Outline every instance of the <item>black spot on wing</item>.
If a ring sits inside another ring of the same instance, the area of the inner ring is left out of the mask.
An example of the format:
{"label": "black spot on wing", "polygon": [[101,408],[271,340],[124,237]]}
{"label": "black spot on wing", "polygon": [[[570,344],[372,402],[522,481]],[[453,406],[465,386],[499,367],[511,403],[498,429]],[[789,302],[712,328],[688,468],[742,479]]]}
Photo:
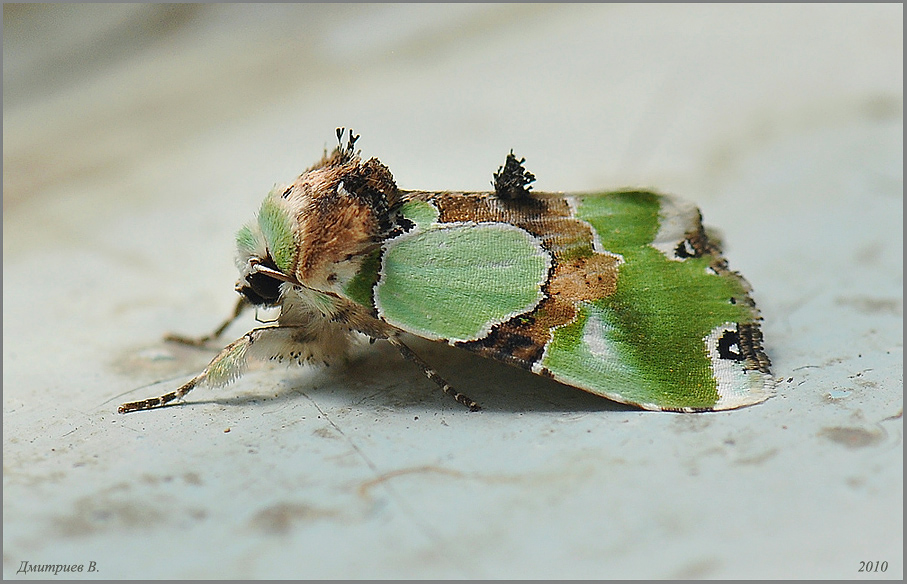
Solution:
{"label": "black spot on wing", "polygon": [[740,341],[738,332],[735,330],[726,330],[718,340],[717,348],[720,358],[737,361],[741,361],[745,359],[740,348]]}
{"label": "black spot on wing", "polygon": [[688,239],[682,240],[675,249],[675,257],[684,259],[689,258],[698,257],[697,251],[693,247],[691,243]]}

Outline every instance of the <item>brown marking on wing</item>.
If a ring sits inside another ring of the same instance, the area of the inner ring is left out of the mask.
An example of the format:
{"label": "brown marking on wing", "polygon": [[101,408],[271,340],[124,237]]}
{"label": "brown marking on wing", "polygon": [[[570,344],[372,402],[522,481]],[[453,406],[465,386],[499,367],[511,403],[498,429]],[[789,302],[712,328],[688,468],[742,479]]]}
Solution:
{"label": "brown marking on wing", "polygon": [[440,192],[431,194],[429,201],[437,206],[440,213],[439,222],[458,222],[463,221],[486,222],[504,222],[517,225],[521,222],[537,220],[552,217],[569,217],[571,212],[564,198],[549,198],[545,199],[527,198],[516,201],[502,201],[491,193]]}
{"label": "brown marking on wing", "polygon": [[463,343],[457,343],[457,346],[465,348],[487,357],[528,369],[541,358],[545,346],[551,337],[551,328],[571,321],[575,316],[575,310],[572,303],[554,297],[546,297],[533,312],[516,317],[493,328],[489,335],[482,339]]}
{"label": "brown marking on wing", "polygon": [[489,193],[471,193],[446,192],[426,194],[422,198],[439,208],[439,223],[458,222],[504,222],[523,229],[539,238],[543,246],[557,256],[565,252],[574,255],[588,255],[592,253],[592,232],[589,225],[572,217],[571,209],[563,197],[523,198],[516,200],[502,200]]}
{"label": "brown marking on wing", "polygon": [[492,358],[528,369],[541,358],[546,344],[551,340],[553,329],[573,321],[576,316],[575,303],[602,298],[614,293],[617,281],[618,257],[608,254],[601,254],[593,252],[593,235],[589,224],[574,218],[566,199],[559,196],[527,197],[516,200],[503,200],[490,193],[472,193],[450,192],[441,193],[413,192],[407,196],[429,202],[439,209],[439,223],[458,222],[504,222],[523,229],[539,238],[543,247],[552,253],[553,263],[548,282],[543,288],[546,296],[532,312],[515,317],[494,327],[485,338],[456,345]]}
{"label": "brown marking on wing", "polygon": [[576,302],[589,301],[608,296],[616,291],[618,257],[595,253],[594,255],[556,263],[547,287],[547,297],[530,313],[515,317],[493,328],[489,335],[482,339],[457,345],[494,359],[530,369],[534,363],[541,359],[545,345],[551,340],[553,329],[571,322],[576,318]]}
{"label": "brown marking on wing", "polygon": [[572,302],[589,301],[609,296],[615,292],[617,284],[617,270],[619,261],[616,256],[601,254],[595,254],[591,256],[576,258],[572,260],[559,262],[556,266],[548,287],[548,294],[553,297]]}
{"label": "brown marking on wing", "polygon": [[738,344],[741,350],[742,355],[746,361],[746,369],[754,369],[766,374],[770,374],[771,363],[762,346],[763,338],[759,323],[756,322],[751,324],[738,324]]}

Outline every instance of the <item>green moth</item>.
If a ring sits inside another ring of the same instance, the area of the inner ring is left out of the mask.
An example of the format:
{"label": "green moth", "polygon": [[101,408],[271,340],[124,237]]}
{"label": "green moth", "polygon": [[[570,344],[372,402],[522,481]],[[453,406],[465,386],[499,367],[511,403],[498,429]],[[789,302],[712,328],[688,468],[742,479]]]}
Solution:
{"label": "green moth", "polygon": [[170,338],[198,345],[218,335],[248,306],[279,307],[276,323],[253,329],[221,351],[201,374],[170,394],[119,406],[120,413],[154,408],[180,398],[198,385],[220,386],[238,377],[249,360],[324,362],[345,353],[356,336],[387,340],[459,403],[476,410],[477,403],[452,388],[402,342],[401,332],[445,342],[610,399],[647,409],[690,412],[730,409],[760,402],[771,396],[775,385],[762,346],[760,318],[746,281],[731,269],[704,231],[697,207],[671,196],[635,191],[577,194],[530,192],[534,177],[511,152],[493,179],[494,192],[432,192],[399,190],[388,168],[374,158],[363,161],[356,150],[352,130],[344,146],[342,128],[337,131],[339,145],[289,185],[274,188],[263,201],[256,220],[243,227],[237,234],[240,301],[233,316],[212,335],[198,339]]}

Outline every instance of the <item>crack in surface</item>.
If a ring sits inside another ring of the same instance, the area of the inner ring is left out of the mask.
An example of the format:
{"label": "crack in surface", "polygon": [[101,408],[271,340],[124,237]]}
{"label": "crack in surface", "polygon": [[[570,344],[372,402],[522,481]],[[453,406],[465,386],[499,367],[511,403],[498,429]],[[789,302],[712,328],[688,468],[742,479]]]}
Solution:
{"label": "crack in surface", "polygon": [[347,436],[335,421],[329,417],[313,398],[303,391],[303,396],[310,401],[324,419],[335,429],[366,464],[376,478],[366,482],[366,484],[381,484],[389,496],[422,535],[435,546],[446,545],[439,533],[420,519],[414,509],[407,505],[403,497],[399,496],[391,484],[383,479],[386,475],[380,472],[377,466],[351,438]]}

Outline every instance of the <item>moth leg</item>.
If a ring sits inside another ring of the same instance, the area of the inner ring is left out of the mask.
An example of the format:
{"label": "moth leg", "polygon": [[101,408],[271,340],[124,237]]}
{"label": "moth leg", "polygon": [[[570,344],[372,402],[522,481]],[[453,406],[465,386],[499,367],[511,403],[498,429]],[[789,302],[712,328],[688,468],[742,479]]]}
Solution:
{"label": "moth leg", "polygon": [[240,297],[235,307],[232,315],[227,319],[214,331],[210,334],[198,337],[190,337],[174,334],[166,334],[163,340],[193,346],[201,346],[209,341],[219,337],[244,311],[252,305],[244,297]]}
{"label": "moth leg", "polygon": [[156,398],[151,398],[139,401],[125,403],[119,406],[117,410],[120,414],[137,411],[147,410],[163,406],[172,401],[181,398],[198,384],[201,376],[197,376],[173,392],[165,394]]}
{"label": "moth leg", "polygon": [[458,392],[443,379],[438,373],[419,357],[406,345],[395,336],[391,335],[386,337],[389,342],[398,349],[404,358],[421,368],[426,377],[438,385],[444,393],[452,397],[459,403],[467,407],[472,411],[476,411],[481,408],[476,402],[463,394]]}
{"label": "moth leg", "polygon": [[151,409],[163,406],[170,402],[181,398],[198,385],[204,382],[214,385],[223,385],[235,378],[240,374],[244,366],[246,353],[250,346],[268,330],[276,327],[267,327],[252,330],[227,346],[217,355],[201,373],[176,390],[158,397],[133,402],[125,403],[118,407],[118,414]]}
{"label": "moth leg", "polygon": [[312,323],[300,325],[279,325],[253,329],[221,350],[201,373],[176,390],[158,397],[122,404],[118,409],[119,414],[156,408],[183,397],[198,385],[223,386],[241,375],[248,360],[288,360],[299,364],[314,359],[323,359],[328,354],[343,353],[346,349],[347,337],[340,328],[314,329]]}

